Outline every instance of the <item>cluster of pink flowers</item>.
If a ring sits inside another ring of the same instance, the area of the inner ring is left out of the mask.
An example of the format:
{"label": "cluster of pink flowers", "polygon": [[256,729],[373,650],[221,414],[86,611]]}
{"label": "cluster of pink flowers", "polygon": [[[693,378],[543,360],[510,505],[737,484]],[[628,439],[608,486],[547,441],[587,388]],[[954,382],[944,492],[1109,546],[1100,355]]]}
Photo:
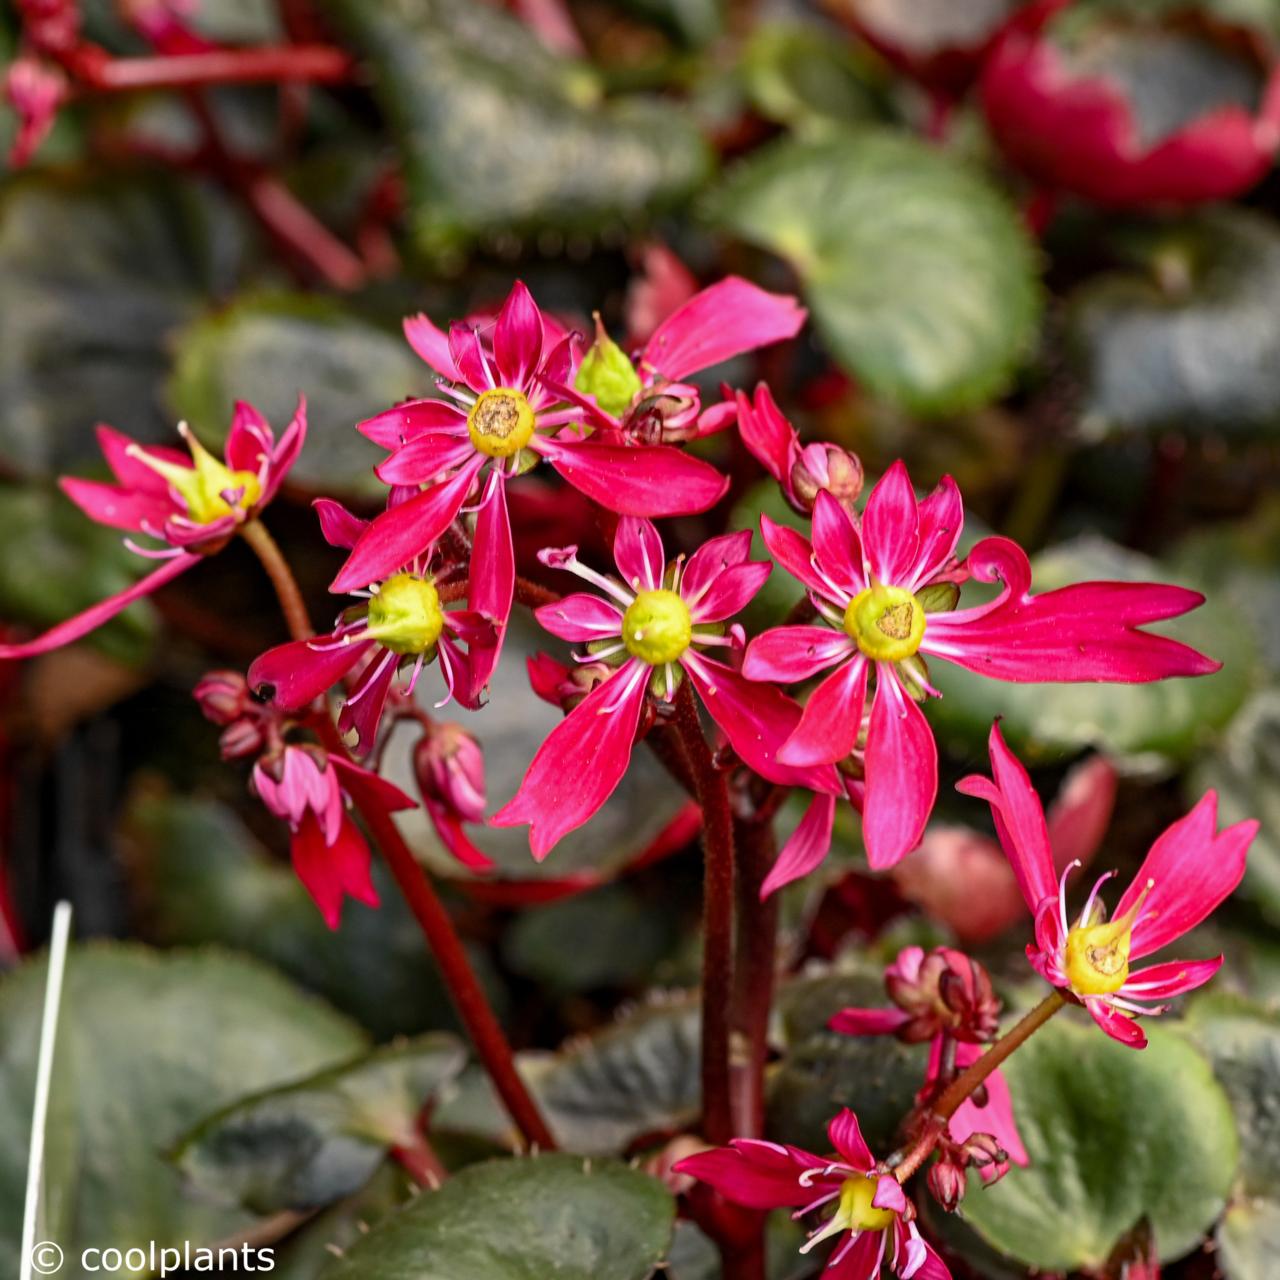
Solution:
{"label": "cluster of pink flowers", "polygon": [[[534,755],[517,793],[487,822],[527,826],[535,859],[596,814],[625,775],[635,743],[701,705],[721,739],[715,767],[811,798],[764,886],[765,895],[814,870],[827,852],[840,799],[859,809],[870,866],[891,868],[919,845],[937,796],[938,754],[923,708],[936,695],[928,663],[943,660],[996,680],[1143,682],[1213,672],[1216,662],[1146,627],[1195,609],[1203,597],[1178,586],[1094,581],[1034,594],[1026,553],[1005,537],[985,537],[962,558],[963,500],[950,476],[922,500],[899,461],[863,496],[862,462],[835,443],[802,443],[765,386],[704,405],[694,374],[799,331],[805,315],[795,302],[733,277],[689,297],[655,325],[633,360],[600,329],[589,348],[517,283],[500,309],[441,329],[423,315],[405,322],[406,338],[435,374],[434,394],[391,407],[359,427],[388,453],[376,472],[388,487],[385,509],[367,520],[324,498],[315,503],[324,540],[348,553],[331,590],[354,598],[323,636],[299,637],[258,657],[247,677],[217,672],[196,691],[230,758],[253,759],[252,790],[289,828],[296,870],[332,926],[347,896],[374,905],[369,847],[348,809],[394,811],[415,803],[372,769],[391,722],[415,717],[426,729],[414,756],[423,805],[446,846],[474,874],[491,869],[464,829],[487,820],[483,756],[466,730],[433,721],[411,697],[423,665],[437,660],[449,698],[471,709],[484,703],[520,584],[507,488],[543,462],[597,507],[612,544],[612,569],[591,566],[575,546],[541,547],[542,566],[584,580],[593,590],[558,596],[540,587],[535,617],[548,633],[578,650],[571,665],[543,655],[529,663],[534,688],[568,713]],[[1097,885],[1072,925],[1037,795],[995,728],[991,740],[993,779],[967,778],[959,789],[986,801],[1035,930],[1028,954],[1037,973],[1126,1045],[1145,1043],[1134,1018],[1210,978],[1221,959],[1128,968],[1201,922],[1239,883],[1254,823],[1216,832],[1213,794],[1163,835],[1109,921]],[[0,647],[0,657],[27,657],[77,638],[254,527],[304,443],[303,407],[279,440],[250,406],[238,405],[221,462],[185,432],[192,456],[137,445],[103,427],[100,441],[118,484],[66,480],[64,490],[93,519],[152,539],[162,566],[131,589],[28,643]],[[831,1120],[832,1157],[745,1138],[679,1166],[744,1204],[823,1214],[809,1244],[835,1239],[828,1275],[865,1280],[886,1260],[903,1279],[948,1274],[916,1228],[913,1209],[891,1167],[875,1162],[850,1112]],[[885,976],[892,1010],[845,1010],[832,1025],[845,1034],[888,1034],[932,1044],[918,1114],[996,1037],[999,1009],[984,971],[960,952],[905,950]],[[653,519],[704,514],[726,494],[728,478],[680,444],[737,426],[740,438],[810,525],[808,536],[762,516],[759,531],[772,560],[752,559],[753,529],[724,533],[673,557]],[[999,1072],[943,1125],[928,1183],[947,1209],[959,1202],[969,1166],[990,1180],[1026,1158]],[[806,591],[792,618],[749,638],[736,618],[759,592],[776,564]],[[343,694],[335,731],[314,740],[331,688]],[[969,581],[998,585],[985,604],[961,604]]]}

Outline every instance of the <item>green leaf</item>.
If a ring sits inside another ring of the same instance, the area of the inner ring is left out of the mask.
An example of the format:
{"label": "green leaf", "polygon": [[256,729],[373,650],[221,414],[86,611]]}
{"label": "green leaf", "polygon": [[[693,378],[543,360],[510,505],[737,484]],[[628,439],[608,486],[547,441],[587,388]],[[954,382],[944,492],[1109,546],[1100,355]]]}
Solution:
{"label": "green leaf", "polygon": [[982,178],[934,147],[896,133],[869,130],[810,142],[784,141],[740,165],[711,201],[712,217],[721,227],[786,258],[800,275],[816,324],[837,360],[871,391],[921,413],[945,413],[984,403],[1005,390],[1034,339],[1040,309],[1035,257],[1025,231],[1011,208]]}
{"label": "green leaf", "polygon": [[324,493],[381,492],[383,488],[371,471],[384,454],[354,429],[357,422],[400,400],[429,392],[432,375],[399,335],[364,320],[336,300],[307,295],[282,293],[245,298],[203,317],[179,336],[174,370],[166,394],[176,416],[190,421],[204,440],[217,439],[227,428],[236,399],[250,400],[279,431],[291,418],[300,392],[307,397],[308,441],[289,478],[291,483]]}
{"label": "green leaf", "polygon": [[223,291],[231,282],[242,248],[240,228],[214,190],[135,176],[118,183],[30,176],[10,184],[0,202],[0,459],[11,471],[48,473],[102,464],[92,429],[96,422],[108,422],[144,441],[172,443],[172,427],[157,400],[156,388],[169,369],[169,335],[196,312],[202,293]]}
{"label": "green leaf", "polygon": [[[322,1069],[363,1050],[367,1042],[358,1028],[272,971],[246,959],[217,951],[161,953],[134,946],[87,944],[73,948],[67,967],[48,1133],[48,1238],[60,1244],[69,1259],[77,1259],[80,1246],[127,1247],[143,1243],[207,1245],[247,1228],[253,1218],[186,1199],[162,1153],[202,1116],[250,1091],[268,1088]],[[34,1073],[46,973],[45,962],[32,960],[0,982],[0,1271],[16,1276]],[[74,1261],[59,1275],[79,1280],[85,1275]]]}
{"label": "green leaf", "polygon": [[[0,486],[0,526],[5,532],[5,554],[0,559],[0,617],[7,623],[24,623],[34,630],[43,630],[124,589],[155,566],[124,547],[118,531],[94,523],[60,493],[37,487]],[[93,633],[88,641],[122,662],[138,665],[148,656],[157,629],[153,608],[141,601]]]}
{"label": "green leaf", "polygon": [[1116,1043],[1092,1024],[1059,1016],[1010,1058],[1003,1069],[1010,1086],[1018,1126],[1030,1159],[1028,1168],[1015,1168],[996,1186],[981,1191],[976,1179],[964,1204],[964,1217],[990,1244],[1030,1266],[1051,1272],[1101,1267],[1117,1243],[1144,1216],[1149,1217],[1162,1262],[1178,1258],[1196,1246],[1223,1209],[1240,1155],[1228,1101],[1205,1058],[1179,1035],[1149,1023],[1149,1047],[1139,1052]]}
{"label": "green leaf", "polygon": [[392,1147],[414,1145],[418,1114],[434,1094],[459,1074],[467,1058],[461,1042],[446,1034],[435,1034],[377,1049],[373,1053],[293,1083],[241,1099],[203,1121],[181,1141],[172,1159],[198,1193],[217,1203],[240,1206],[259,1214],[313,1210],[355,1193],[367,1182]]}
{"label": "green leaf", "polygon": [[[1102,684],[1016,684],[990,680],[940,660],[930,664],[931,678],[944,697],[930,702],[927,713],[940,738],[961,754],[982,750],[994,718],[1000,715],[1006,740],[1029,763],[1063,757],[1093,746],[1145,766],[1186,760],[1232,717],[1247,696],[1254,681],[1256,654],[1253,633],[1235,617],[1225,627],[1209,584],[1210,603],[1174,622],[1150,628],[1174,637],[1223,662],[1223,669],[1211,675],[1139,685]],[[1169,582],[1177,579],[1166,566],[1092,536],[1053,548],[1033,559],[1033,590],[1038,593],[1086,580]],[[963,589],[961,607],[975,603],[974,587]],[[1207,585],[1182,579],[1185,586]]]}
{"label": "green leaf", "polygon": [[665,1256],[673,1226],[674,1202],[658,1180],[614,1162],[590,1162],[568,1155],[544,1155],[529,1159],[499,1159],[462,1170],[434,1193],[424,1195],[383,1221],[322,1273],[325,1280],[515,1280],[646,1280]]}
{"label": "green leaf", "polygon": [[1235,822],[1250,818],[1258,819],[1262,825],[1250,849],[1240,894],[1256,904],[1272,924],[1280,926],[1280,690],[1270,689],[1257,693],[1237,715],[1216,751],[1205,755],[1193,771],[1186,792],[1196,798],[1212,787],[1219,792],[1221,822]]}
{"label": "green leaf", "polygon": [[549,53],[526,27],[497,8],[461,0],[386,0],[374,6],[359,0],[325,0],[375,70],[375,91],[399,143],[405,169],[413,229],[420,248],[429,255],[454,254],[478,238],[546,233],[559,242],[565,235],[596,233],[675,202],[702,181],[708,166],[708,150],[683,111],[668,103],[649,100],[602,101],[594,75],[583,66]]}
{"label": "green leaf", "polygon": [[1268,356],[1280,342],[1280,228],[1273,220],[1248,210],[1221,208],[1173,222],[1148,223],[1122,232],[1122,250],[1131,267],[1095,279],[1075,290],[1069,309],[1069,336],[1078,353],[1086,391],[1082,420],[1092,433],[1177,431],[1216,437],[1272,435],[1280,425],[1280,367]]}

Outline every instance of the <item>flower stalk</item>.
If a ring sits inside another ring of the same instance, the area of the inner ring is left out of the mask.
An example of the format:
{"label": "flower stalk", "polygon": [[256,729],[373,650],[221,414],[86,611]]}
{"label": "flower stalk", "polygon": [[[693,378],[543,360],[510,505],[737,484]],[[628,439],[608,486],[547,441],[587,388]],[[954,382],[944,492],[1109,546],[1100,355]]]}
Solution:
{"label": "flower stalk", "polygon": [[272,584],[291,638],[301,641],[310,639],[314,634],[306,606],[295,577],[277,542],[260,520],[254,519],[242,526],[241,534],[254,552]]}

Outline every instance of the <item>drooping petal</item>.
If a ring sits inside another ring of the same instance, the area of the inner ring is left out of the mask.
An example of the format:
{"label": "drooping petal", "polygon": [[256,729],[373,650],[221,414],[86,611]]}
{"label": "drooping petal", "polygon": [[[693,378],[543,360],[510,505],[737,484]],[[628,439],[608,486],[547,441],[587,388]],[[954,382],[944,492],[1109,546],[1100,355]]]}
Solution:
{"label": "drooping petal", "polygon": [[494,353],[502,385],[519,389],[523,387],[540,362],[543,345],[543,325],[540,311],[525,284],[517,279],[498,315],[493,335]]}
{"label": "drooping petal", "polygon": [[743,353],[792,337],[802,328],[807,314],[794,297],[770,293],[739,277],[730,276],[699,292],[660,324],[645,347],[640,360],[669,380],[677,381]]}
{"label": "drooping petal", "polygon": [[995,601],[970,609],[931,615],[921,651],[947,659],[979,674],[1016,682],[1073,682],[1092,681],[1142,683],[1171,677],[1209,674],[1221,665],[1180,642],[1141,630],[1141,626],[1179,616],[1204,603],[1202,594],[1175,586],[1105,581],[1076,584],[1034,596],[1030,594],[1030,565],[1023,550],[1006,538],[987,538],[975,546],[967,561],[972,577],[983,582],[1001,581],[1006,588]]}
{"label": "drooping petal", "polygon": [[789,574],[811,590],[824,597],[832,597],[832,587],[818,572],[813,563],[813,548],[810,542],[799,533],[787,526],[779,524],[763,514],[760,518],[760,526],[763,538],[772,556]]}
{"label": "drooping petal", "polygon": [[626,515],[618,523],[614,538],[613,550],[616,566],[624,582],[634,591],[657,589],[661,587],[666,564],[662,540],[655,526],[648,520]]}
{"label": "drooping petal", "polygon": [[178,510],[167,493],[129,489],[100,482],[66,476],[60,478],[58,483],[63,492],[90,519],[105,526],[137,532],[148,531],[154,536],[160,536],[165,523]]}
{"label": "drooping petal", "polygon": [[406,318],[403,322],[403,330],[406,338],[413,350],[439,375],[452,382],[463,382],[464,378],[451,353],[449,336],[435,325],[423,312]]}
{"label": "drooping petal", "polygon": [[848,1108],[844,1108],[828,1123],[827,1134],[832,1147],[850,1167],[865,1173],[875,1165],[874,1157],[862,1136],[856,1114]]}
{"label": "drooping petal", "polygon": [[328,636],[319,642],[293,641],[280,645],[259,656],[251,665],[247,674],[248,685],[255,695],[287,711],[300,710],[334,686],[375,646],[373,640],[334,645]]}
{"label": "drooping petal", "polygon": [[202,560],[202,556],[184,552],[167,559],[161,566],[126,589],[90,607],[79,614],[56,625],[41,635],[25,642],[0,644],[0,661],[25,659],[52,651],[81,638],[103,625],[133,603],[156,591]]}
{"label": "drooping petal", "polygon": [[329,764],[335,771],[343,789],[351,798],[357,807],[364,810],[374,807],[393,812],[417,808],[416,802],[398,787],[372,770],[367,769],[333,754],[329,759]]}
{"label": "drooping petal", "polygon": [[483,873],[494,870],[496,864],[475,845],[467,835],[461,819],[446,805],[438,801],[426,800],[424,806],[440,841],[455,859],[463,866],[472,872]]}
{"label": "drooping petal", "polygon": [[466,435],[466,413],[451,402],[437,399],[422,399],[403,402],[357,424],[357,430],[373,442],[390,451],[398,448],[407,442],[428,433],[445,434],[464,439]]}
{"label": "drooping petal", "polygon": [[1147,1047],[1147,1038],[1138,1023],[1115,1009],[1104,1000],[1090,998],[1084,1002],[1089,1013],[1097,1024],[1107,1035],[1128,1047],[1139,1049]]}
{"label": "drooping petal", "polygon": [[1056,896],[1058,888],[1055,865],[1044,814],[1039,798],[1024,767],[1005,744],[997,720],[989,736],[989,750],[993,773],[992,780],[976,775],[964,778],[956,785],[959,792],[987,801],[991,807],[997,831],[1028,908],[1033,914],[1045,899]]}
{"label": "drooping petal", "polygon": [[915,570],[920,554],[920,518],[916,498],[905,465],[898,459],[873,487],[862,517],[862,550],[871,573],[881,584],[907,587],[915,579]]}
{"label": "drooping petal", "polygon": [[767,385],[761,382],[754,392],[754,402],[742,391],[736,392],[737,420],[740,437],[748,450],[774,479],[785,485],[789,479],[793,454],[799,447],[797,433],[778,408]]}
{"label": "drooping petal", "polygon": [[[816,494],[812,527],[814,557],[827,582],[839,589],[845,599],[855,596],[867,585],[863,571],[863,549],[850,517],[843,506],[824,488]],[[823,594],[832,595],[828,585]],[[892,584],[890,579],[881,579]]]}
{"label": "drooping petal", "polygon": [[503,630],[511,613],[516,577],[512,530],[506,497],[505,481],[499,473],[491,472],[476,515],[476,525],[469,573],[468,604],[470,609],[492,619]]}
{"label": "drooping petal", "polygon": [[606,443],[595,440],[554,440],[544,436],[536,437],[531,445],[550,461],[560,475],[578,490],[607,509],[625,515],[656,517],[695,514],[711,509],[726,492],[730,481],[710,464],[668,445],[632,446]]}
{"label": "drooping petal", "polygon": [[320,523],[322,535],[329,545],[350,550],[358,541],[368,527],[369,521],[356,516],[335,500],[327,498],[317,498],[312,504]]}
{"label": "drooping petal", "polygon": [[920,842],[937,793],[937,753],[932,733],[918,705],[903,692],[890,665],[879,663],[866,751],[866,793],[863,815],[863,835],[871,868],[879,870],[894,865]]}
{"label": "drooping petal", "polygon": [[795,683],[806,679],[857,653],[856,647],[849,637],[828,627],[805,625],[773,628],[752,639],[748,644],[743,665],[743,674],[753,681],[786,683]]}
{"label": "drooping petal", "polygon": [[535,860],[542,861],[562,837],[588,821],[608,799],[626,773],[645,697],[650,668],[633,660],[599,686],[550,733],[535,755],[515,796],[489,822],[495,826],[530,825],[530,846]]}
{"label": "drooping petal", "polygon": [[[984,1083],[986,1101],[980,1107],[972,1096],[957,1109],[948,1123],[950,1138],[957,1143],[964,1143],[973,1133],[987,1133],[993,1136],[1008,1156],[1011,1163],[1025,1167],[1030,1161],[1015,1122],[1011,1094],[1002,1071],[996,1070],[989,1075]],[[956,1067],[962,1071],[983,1055],[983,1046],[959,1042],[956,1046]]]}
{"label": "drooping petal", "polygon": [[910,1015],[896,1007],[877,1009],[852,1007],[841,1010],[830,1019],[827,1025],[829,1029],[835,1032],[852,1036],[876,1036],[893,1034],[905,1023],[911,1020]]}
{"label": "drooping petal", "polygon": [[327,845],[316,817],[308,810],[291,839],[292,862],[297,875],[315,902],[330,929],[338,928],[344,899],[349,896],[374,908],[380,904],[371,877],[371,853],[363,836],[353,822],[344,816],[337,838],[332,845]]}
{"label": "drooping petal", "polygon": [[418,435],[401,445],[394,447],[394,452],[374,469],[378,478],[388,485],[414,485],[435,483],[452,468],[459,466],[475,455],[474,447],[468,438],[440,432],[429,432]]}
{"label": "drooping petal", "polygon": [[760,896],[763,900],[785,885],[808,874],[819,866],[830,849],[836,802],[833,795],[818,794],[813,796],[805,813],[795,830],[783,847],[761,886]]}
{"label": "drooping petal", "polygon": [[735,1139],[730,1146],[701,1152],[683,1159],[673,1166],[675,1172],[689,1175],[713,1187],[731,1201],[752,1208],[800,1207],[814,1199],[813,1187],[801,1185],[800,1178],[805,1171],[826,1166],[826,1159],[793,1147],[754,1139]]}
{"label": "drooping petal", "polygon": [[1222,966],[1224,958],[1220,955],[1210,959],[1198,961],[1172,961],[1132,971],[1119,994],[1129,1000],[1146,1001],[1171,999],[1197,988],[1211,980]]}
{"label": "drooping petal", "polygon": [[1114,920],[1124,914],[1146,893],[1132,935],[1130,955],[1133,960],[1154,952],[1204,921],[1240,883],[1244,873],[1248,849],[1260,826],[1256,821],[1244,821],[1217,832],[1217,793],[1210,789],[1187,815],[1175,822],[1155,841],[1137,874],[1111,915]]}
{"label": "drooping petal", "polygon": [[535,616],[541,626],[552,634],[571,643],[587,643],[621,635],[623,615],[617,605],[596,595],[585,593],[573,593],[534,610]]}
{"label": "drooping petal", "polygon": [[479,455],[452,478],[381,514],[371,523],[330,585],[330,591],[341,592],[362,589],[391,575],[428,550],[456,518],[477,473],[486,459]]}
{"label": "drooping petal", "polygon": [[809,696],[796,729],[780,751],[779,758],[785,764],[801,766],[839,763],[853,751],[862,728],[863,709],[868,677],[868,663],[863,655],[857,654],[820,683]]}

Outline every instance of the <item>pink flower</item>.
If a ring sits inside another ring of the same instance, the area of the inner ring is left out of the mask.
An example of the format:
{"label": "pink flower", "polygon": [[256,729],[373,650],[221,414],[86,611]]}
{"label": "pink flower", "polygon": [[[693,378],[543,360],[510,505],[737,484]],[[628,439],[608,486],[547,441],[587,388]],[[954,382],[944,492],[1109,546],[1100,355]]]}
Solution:
{"label": "pink flower", "polygon": [[831,1121],[827,1133],[837,1155],[833,1158],[818,1156],[794,1147],[753,1139],[734,1139],[729,1146],[688,1156],[676,1164],[673,1171],[690,1175],[711,1186],[731,1201],[760,1211],[793,1206],[796,1219],[831,1206],[831,1214],[811,1233],[801,1252],[807,1253],[824,1240],[838,1240],[823,1273],[824,1280],[876,1280],[886,1259],[900,1280],[951,1280],[949,1271],[932,1248],[923,1241],[914,1222],[914,1211],[896,1179],[889,1173],[879,1173],[852,1111],[844,1110]]}
{"label": "pink flower", "polygon": [[[1258,72],[1257,103],[1244,106],[1237,95],[1224,95],[1219,104],[1154,137],[1145,135],[1138,104],[1126,82],[1139,72],[1132,51],[1145,51],[1148,62],[1163,50],[1195,42],[1199,38],[1179,29],[1139,26],[1128,32],[1109,25],[1073,52],[1053,38],[1054,30],[1014,29],[1000,43],[983,69],[982,100],[992,133],[1013,163],[1048,189],[1074,193],[1106,205],[1123,207],[1159,203],[1188,204],[1233,198],[1258,183],[1270,169],[1280,135],[1280,71]],[[1219,61],[1237,65],[1219,74],[1222,84],[1247,78],[1255,71],[1233,48],[1218,52]],[[1158,79],[1164,74],[1157,62],[1141,74]]]}
{"label": "pink flower", "polygon": [[16,169],[26,165],[53,128],[57,113],[67,98],[68,88],[65,76],[55,65],[30,56],[21,56],[9,65],[5,79],[4,96],[17,114],[19,125],[10,149],[9,165]]}
{"label": "pink flower", "polygon": [[795,429],[779,410],[767,385],[762,383],[757,386],[753,402],[741,391],[736,393],[739,433],[746,447],[779,484],[789,504],[802,515],[811,514],[819,490],[827,490],[850,514],[863,487],[864,473],[860,459],[853,453],[824,442],[803,446]]}
{"label": "pink flower", "polygon": [[[354,732],[360,752],[371,750],[394,678],[403,667],[409,671],[406,693],[412,693],[425,662],[438,658],[448,694],[475,708],[496,654],[497,634],[491,621],[472,611],[444,609],[437,584],[420,559],[402,565],[383,580],[354,593],[362,602],[342,614],[331,633],[317,639],[294,641],[276,647],[254,660],[247,677],[256,695],[285,711],[301,711],[335,684],[355,673],[337,724],[343,733]],[[369,526],[330,499],[316,502],[324,535],[331,545],[350,547]]]}
{"label": "pink flower", "polygon": [[288,745],[256,762],[252,775],[252,787],[270,812],[287,822],[292,833],[291,848],[294,868],[331,929],[338,925],[345,896],[373,906],[380,902],[370,876],[371,852],[362,834],[346,810],[348,798],[390,811],[413,808],[416,804],[398,789],[376,775],[315,747]]}
{"label": "pink flower", "polygon": [[[937,792],[937,748],[918,702],[936,693],[923,658],[942,658],[989,677],[1021,682],[1086,681],[1141,682],[1211,672],[1220,666],[1179,642],[1139,630],[1141,625],[1177,616],[1204,602],[1200,594],[1177,587],[1117,582],[1083,583],[1032,597],[1028,557],[1014,542],[996,536],[979,542],[962,568],[953,559],[963,522],[962,498],[950,476],[923,502],[918,502],[904,466],[898,461],[875,486],[859,520],[823,490],[813,508],[813,541],[762,516],[761,529],[773,556],[806,587],[822,624],[776,628],[752,640],[743,671],[751,680],[796,683],[831,670],[809,697],[797,729],[778,754],[781,763],[802,766],[841,761],[859,747],[869,680],[874,672],[875,689],[864,741],[865,788],[863,834],[872,868],[891,867],[919,842]],[[774,885],[812,869],[826,852],[833,808],[826,797],[811,810],[807,859],[775,867]],[[988,603],[955,611],[959,582],[968,577],[1003,584],[1001,594]]]}
{"label": "pink flower", "polygon": [[628,517],[620,521],[613,549],[620,580],[602,575],[581,564],[573,547],[542,552],[543,563],[575,573],[601,590],[605,595],[573,594],[535,611],[542,626],[562,639],[587,646],[590,661],[615,664],[614,670],[585,697],[539,748],[515,797],[491,820],[494,825],[531,824],[530,841],[535,858],[542,860],[564,835],[585,823],[604,803],[624,776],[647,696],[669,703],[686,677],[743,763],[765,777],[801,785],[834,785],[834,770],[791,770],[777,764],[776,749],[798,722],[798,708],[781,693],[753,686],[727,664],[707,656],[705,649],[729,650],[736,642],[723,625],[755,596],[772,568],[768,563],[749,561],[750,530],[711,539],[689,558],[668,566],[659,533],[649,521]]}
{"label": "pink flower", "polygon": [[170,448],[141,446],[108,426],[98,426],[98,441],[118,483],[110,484],[64,476],[60,483],[65,494],[96,522],[153,538],[166,545],[147,550],[126,539],[127,545],[146,558],[163,561],[162,566],[130,587],[24,644],[0,645],[0,660],[25,658],[49,651],[82,637],[111,619],[132,603],[158,589],[200,561],[201,557],[221,550],[242,524],[252,519],[270,502],[302,448],[306,433],[305,402],[300,398],[296,413],[278,442],[266,420],[253,406],[237,401],[222,462],[207,452],[184,423],[178,426],[191,455]]}
{"label": "pink flower", "polygon": [[425,809],[441,841],[457,860],[473,871],[491,871],[494,862],[475,846],[465,832],[463,823],[483,824],[485,820],[486,788],[483,753],[476,739],[457,724],[431,722],[416,745],[413,757],[414,772]]}
{"label": "pink flower", "polygon": [[466,507],[475,517],[470,579],[469,607],[505,626],[514,593],[515,564],[505,485],[541,460],[549,462],[564,479],[607,509],[625,514],[673,515],[704,511],[721,498],[728,482],[708,464],[668,447],[640,448],[586,434],[583,406],[569,401],[567,389],[577,363],[576,338],[570,334],[551,345],[545,320],[525,286],[517,281],[496,319],[490,345],[476,328],[456,322],[447,337],[423,314],[405,321],[405,334],[416,352],[440,375],[439,389],[446,398],[409,401],[361,424],[361,431],[392,453],[376,471],[385,482],[400,487],[424,486],[420,492],[392,506],[367,528],[331,586],[345,592],[384,578],[400,566],[426,554]]}
{"label": "pink flower", "polygon": [[958,790],[989,802],[1001,841],[1035,922],[1035,943],[1026,949],[1032,965],[1045,980],[1083,1004],[1100,1027],[1119,1042],[1141,1049],[1147,1040],[1131,1015],[1159,1014],[1165,1007],[1145,1003],[1172,998],[1205,984],[1221,967],[1222,957],[1201,961],[1170,961],[1131,971],[1130,964],[1165,947],[1205,920],[1238,885],[1244,873],[1247,850],[1260,824],[1246,820],[1217,833],[1217,796],[1209,790],[1191,812],[1171,826],[1157,839],[1109,921],[1099,893],[1114,871],[1098,879],[1075,925],[1069,921],[1065,897],[1065,875],[1058,881],[1043,810],[1025,769],[1005,745],[997,723],[989,736],[993,779],[972,775],[958,784]]}

